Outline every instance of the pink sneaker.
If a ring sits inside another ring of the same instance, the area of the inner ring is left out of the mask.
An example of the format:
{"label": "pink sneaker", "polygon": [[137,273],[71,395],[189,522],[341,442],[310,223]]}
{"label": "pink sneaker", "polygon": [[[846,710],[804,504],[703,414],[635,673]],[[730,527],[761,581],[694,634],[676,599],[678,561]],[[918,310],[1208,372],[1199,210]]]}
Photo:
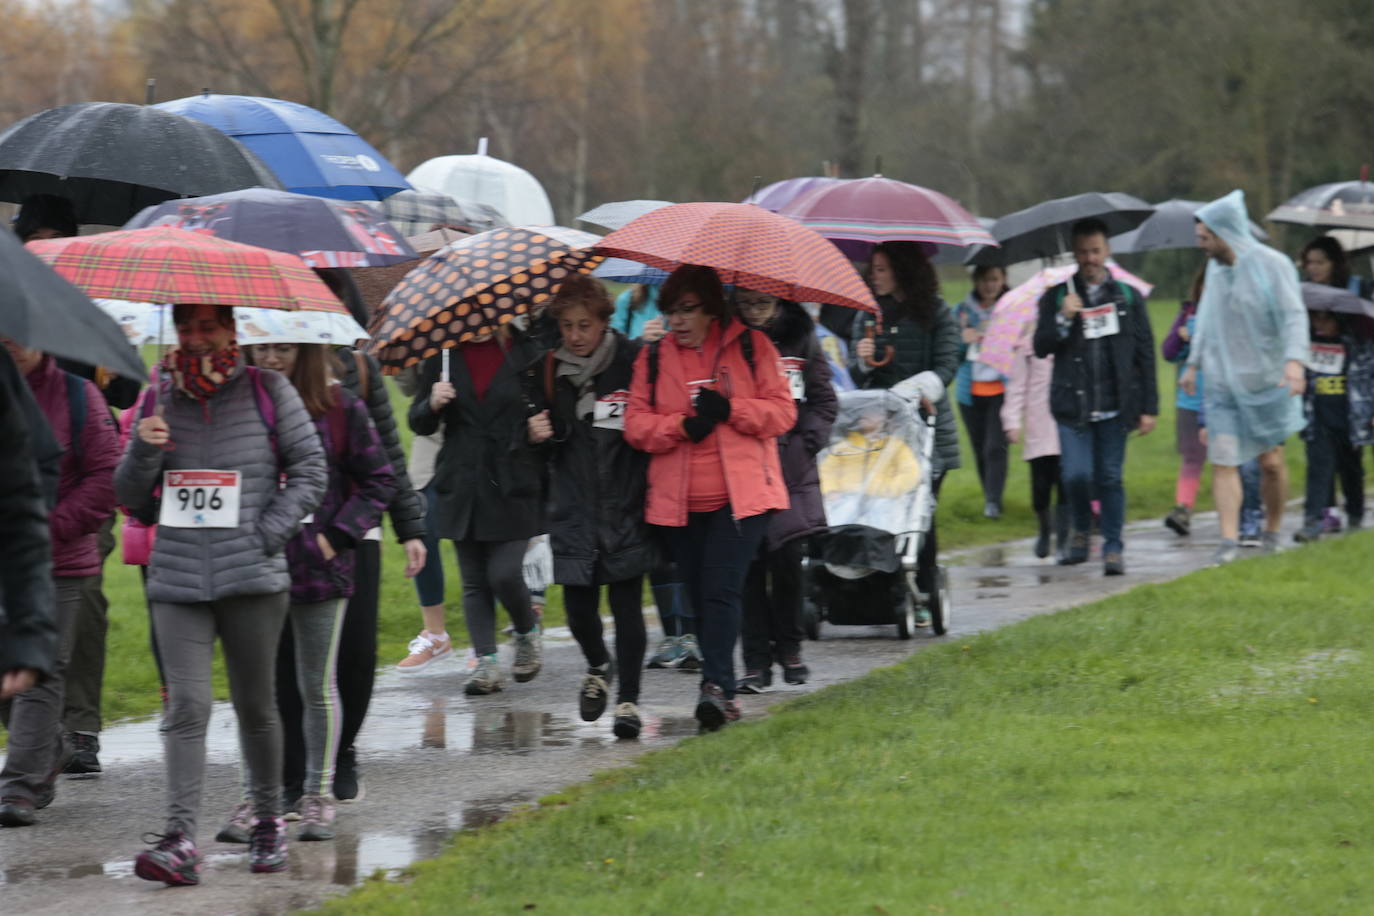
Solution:
{"label": "pink sneaker", "polygon": [[430,663],[444,658],[452,654],[453,649],[450,637],[438,638],[426,630],[422,630],[416,638],[411,641],[408,647],[410,654],[396,665],[402,672],[417,672],[427,667]]}

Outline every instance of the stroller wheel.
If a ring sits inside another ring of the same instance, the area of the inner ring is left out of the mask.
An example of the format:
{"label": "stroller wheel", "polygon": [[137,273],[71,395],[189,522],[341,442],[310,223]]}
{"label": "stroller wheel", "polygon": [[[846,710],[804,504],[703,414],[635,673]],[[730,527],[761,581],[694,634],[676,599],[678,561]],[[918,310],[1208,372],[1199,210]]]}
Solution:
{"label": "stroller wheel", "polygon": [[807,639],[817,641],[820,637],[820,615],[819,608],[812,600],[804,598],[802,602],[802,626]]}
{"label": "stroller wheel", "polygon": [[916,626],[913,598],[908,594],[899,607],[896,624],[897,636],[899,640],[909,640],[913,636]]}
{"label": "stroller wheel", "polygon": [[929,608],[931,616],[932,628],[935,635],[946,635],[953,607],[950,595],[948,570],[944,567],[937,567],[936,576],[936,588],[931,596]]}

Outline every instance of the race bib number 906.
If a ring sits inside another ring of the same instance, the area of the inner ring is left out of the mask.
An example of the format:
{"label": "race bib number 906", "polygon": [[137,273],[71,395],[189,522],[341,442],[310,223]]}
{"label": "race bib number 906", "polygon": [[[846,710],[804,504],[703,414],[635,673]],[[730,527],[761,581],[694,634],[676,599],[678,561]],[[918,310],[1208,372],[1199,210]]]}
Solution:
{"label": "race bib number 906", "polygon": [[165,471],[159,525],[184,528],[237,528],[239,523],[241,483],[239,471],[194,470]]}

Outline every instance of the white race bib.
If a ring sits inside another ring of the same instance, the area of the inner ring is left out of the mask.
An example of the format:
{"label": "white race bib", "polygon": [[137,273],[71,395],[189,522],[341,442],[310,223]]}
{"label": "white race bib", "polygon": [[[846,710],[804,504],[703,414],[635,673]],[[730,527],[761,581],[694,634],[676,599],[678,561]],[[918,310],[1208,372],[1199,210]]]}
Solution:
{"label": "white race bib", "polygon": [[624,431],[624,420],[629,398],[629,392],[623,389],[610,392],[596,400],[594,404],[593,425],[596,428]]}
{"label": "white race bib", "polygon": [[241,480],[239,471],[196,470],[165,471],[159,525],[182,528],[237,528],[239,523]]}
{"label": "white race bib", "polygon": [[967,345],[966,358],[966,362],[977,362],[981,354],[981,347],[980,343],[976,342]]}
{"label": "white race bib", "polygon": [[1335,343],[1323,343],[1311,342],[1306,366],[1313,372],[1320,375],[1333,375],[1340,374],[1344,368],[1345,354],[1345,348],[1343,344]]}
{"label": "white race bib", "polygon": [[1083,309],[1082,313],[1084,338],[1095,339],[1116,335],[1120,332],[1117,310],[1115,304],[1109,303],[1105,305]]}
{"label": "white race bib", "polygon": [[805,377],[804,373],[805,359],[801,357],[781,357],[783,370],[788,382],[791,395],[795,401],[805,401]]}

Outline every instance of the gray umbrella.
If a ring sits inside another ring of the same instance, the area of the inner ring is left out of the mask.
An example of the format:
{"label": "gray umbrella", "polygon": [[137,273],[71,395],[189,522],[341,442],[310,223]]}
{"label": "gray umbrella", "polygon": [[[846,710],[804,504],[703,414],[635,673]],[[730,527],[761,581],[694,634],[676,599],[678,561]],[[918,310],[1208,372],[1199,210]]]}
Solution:
{"label": "gray umbrella", "polygon": [[643,215],[670,205],[670,201],[642,199],[608,202],[583,213],[576,218],[579,220],[614,231]]}
{"label": "gray umbrella", "polygon": [[[1105,223],[1109,237],[1134,229],[1153,213],[1153,208],[1147,203],[1131,195],[1115,192],[1090,192],[1043,202],[1000,218],[993,224],[992,233],[1001,245],[1001,249],[992,249],[997,255],[997,263],[1009,264],[1037,258],[1051,258],[1068,250],[1070,233],[1073,224],[1081,220],[1095,218]],[[985,250],[971,256],[970,263],[981,263],[981,259],[991,255]]]}
{"label": "gray umbrella", "polygon": [[[1195,229],[1195,213],[1205,202],[1178,199],[1172,199],[1154,205],[1154,213],[1135,229],[1113,237],[1110,241],[1112,253],[1125,254],[1156,250],[1195,248],[1197,244]],[[1255,221],[1250,221],[1251,234],[1260,241],[1268,241],[1268,235]]]}
{"label": "gray umbrella", "polygon": [[1359,315],[1374,318],[1374,302],[1359,296],[1355,293],[1343,288],[1310,282],[1302,282],[1301,293],[1304,304],[1309,311],[1327,311],[1339,313]]}
{"label": "gray umbrella", "polygon": [[1301,192],[1271,212],[1267,217],[1269,221],[1316,227],[1372,230],[1374,226],[1374,183],[1365,180],[1324,184]]}
{"label": "gray umbrella", "polygon": [[30,348],[87,364],[107,367],[126,377],[140,381],[146,380],[147,371],[119,325],[95,305],[78,289],[29,252],[10,232],[0,230],[0,312],[0,334]]}
{"label": "gray umbrella", "polygon": [[45,110],[16,123],[0,134],[0,200],[19,202],[34,193],[56,194],[72,199],[79,222],[119,226],[143,209],[171,198],[214,194],[255,186],[282,188],[274,174],[246,147],[207,124],[150,106],[88,101]]}

